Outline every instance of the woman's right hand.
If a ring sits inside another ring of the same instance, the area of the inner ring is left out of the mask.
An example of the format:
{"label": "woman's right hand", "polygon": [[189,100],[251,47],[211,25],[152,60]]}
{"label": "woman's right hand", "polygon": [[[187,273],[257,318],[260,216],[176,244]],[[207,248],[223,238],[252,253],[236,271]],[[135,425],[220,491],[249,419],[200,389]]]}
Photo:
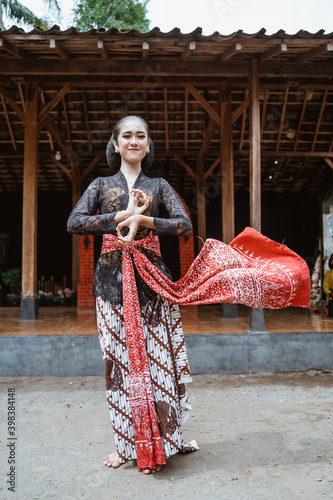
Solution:
{"label": "woman's right hand", "polygon": [[[149,200],[147,196],[142,190],[136,189],[131,189],[129,193],[129,200],[128,204],[127,211],[130,215],[135,215],[143,213],[148,207],[149,205]],[[140,202],[140,207],[139,205]]]}
{"label": "woman's right hand", "polygon": [[[119,223],[125,220],[133,215],[137,215],[141,214],[148,208],[149,204],[149,200],[146,194],[142,190],[136,189],[132,189],[129,193],[129,201],[126,210],[118,211],[115,217],[115,221]],[[140,207],[139,205],[140,202]]]}

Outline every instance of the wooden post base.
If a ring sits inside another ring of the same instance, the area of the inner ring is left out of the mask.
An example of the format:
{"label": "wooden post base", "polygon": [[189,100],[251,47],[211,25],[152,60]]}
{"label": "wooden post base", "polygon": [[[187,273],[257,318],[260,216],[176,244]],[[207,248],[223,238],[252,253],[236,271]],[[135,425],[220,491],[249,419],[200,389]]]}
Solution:
{"label": "wooden post base", "polygon": [[31,320],[35,320],[39,319],[39,314],[38,299],[36,298],[22,298],[21,300],[20,313],[20,320],[22,321]]}
{"label": "wooden post base", "polygon": [[221,317],[224,319],[238,319],[238,313],[237,304],[233,304],[223,303],[221,306]]}
{"label": "wooden post base", "polygon": [[249,331],[252,332],[260,333],[267,332],[265,323],[264,310],[264,309],[251,308],[250,313],[250,318]]}

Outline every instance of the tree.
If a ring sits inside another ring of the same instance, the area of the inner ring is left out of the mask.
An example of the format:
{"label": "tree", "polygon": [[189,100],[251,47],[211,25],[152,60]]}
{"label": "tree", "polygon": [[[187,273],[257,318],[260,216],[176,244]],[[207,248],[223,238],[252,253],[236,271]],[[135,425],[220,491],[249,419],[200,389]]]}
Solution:
{"label": "tree", "polygon": [[[42,19],[37,16],[29,9],[23,5],[17,0],[0,0],[0,29],[5,30],[3,19],[3,15],[5,14],[7,18],[13,21],[19,22],[29,25],[36,26],[46,29],[48,28],[48,24],[46,20]],[[45,4],[51,9],[55,9],[58,14],[60,12],[60,8],[58,4],[57,0],[45,0]]]}
{"label": "tree", "polygon": [[150,0],[120,0],[79,0],[79,2],[74,10],[75,17],[74,18],[75,25],[78,30],[87,30],[93,28],[102,28],[109,29],[113,27],[126,30],[133,29],[140,31],[149,31],[149,20],[146,18],[147,12],[146,6]]}

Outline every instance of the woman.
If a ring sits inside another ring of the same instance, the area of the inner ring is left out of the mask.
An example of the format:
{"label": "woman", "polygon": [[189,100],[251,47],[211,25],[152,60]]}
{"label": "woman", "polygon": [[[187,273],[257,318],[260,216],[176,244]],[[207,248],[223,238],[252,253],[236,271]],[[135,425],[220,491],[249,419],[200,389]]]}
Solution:
{"label": "woman", "polygon": [[[191,381],[178,306],[167,301],[151,290],[133,267],[130,254],[133,250],[141,252],[165,275],[171,277],[160,255],[157,235],[190,236],[192,228],[183,206],[174,190],[163,178],[147,178],[142,171],[142,166],[150,166],[153,158],[153,147],[146,122],[137,116],[127,116],[117,123],[107,149],[108,162],[112,168],[120,166],[119,171],[114,175],[97,179],[91,183],[70,215],[68,222],[68,232],[79,234],[103,234],[102,252],[96,267],[94,284],[99,338],[105,365],[106,389],[116,446],[116,450],[103,459],[106,466],[116,468],[128,460],[137,459],[138,468],[145,474],[156,472],[168,457],[180,451],[191,451],[197,448],[195,442],[185,447],[182,435],[182,425],[188,416],[190,406],[187,395],[186,383]],[[136,240],[142,240],[138,246]]]}

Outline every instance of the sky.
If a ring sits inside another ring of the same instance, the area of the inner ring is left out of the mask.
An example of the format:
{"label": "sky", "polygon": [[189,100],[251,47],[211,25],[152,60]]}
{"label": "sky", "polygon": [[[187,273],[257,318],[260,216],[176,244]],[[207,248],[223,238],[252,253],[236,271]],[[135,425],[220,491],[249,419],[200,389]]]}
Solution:
{"label": "sky", "polygon": [[[156,26],[166,33],[177,26],[184,33],[189,33],[198,27],[203,28],[203,34],[208,35],[216,31],[225,35],[230,34],[240,29],[247,33],[254,33],[262,28],[266,29],[267,34],[276,33],[280,28],[292,35],[302,28],[313,33],[323,28],[327,33],[333,32],[333,0],[150,0],[148,6],[148,16],[151,29]],[[58,0],[62,10],[62,19],[50,19],[65,29],[72,25],[72,17],[71,13],[75,0]],[[43,16],[47,11],[42,0],[19,0],[38,15]]]}

